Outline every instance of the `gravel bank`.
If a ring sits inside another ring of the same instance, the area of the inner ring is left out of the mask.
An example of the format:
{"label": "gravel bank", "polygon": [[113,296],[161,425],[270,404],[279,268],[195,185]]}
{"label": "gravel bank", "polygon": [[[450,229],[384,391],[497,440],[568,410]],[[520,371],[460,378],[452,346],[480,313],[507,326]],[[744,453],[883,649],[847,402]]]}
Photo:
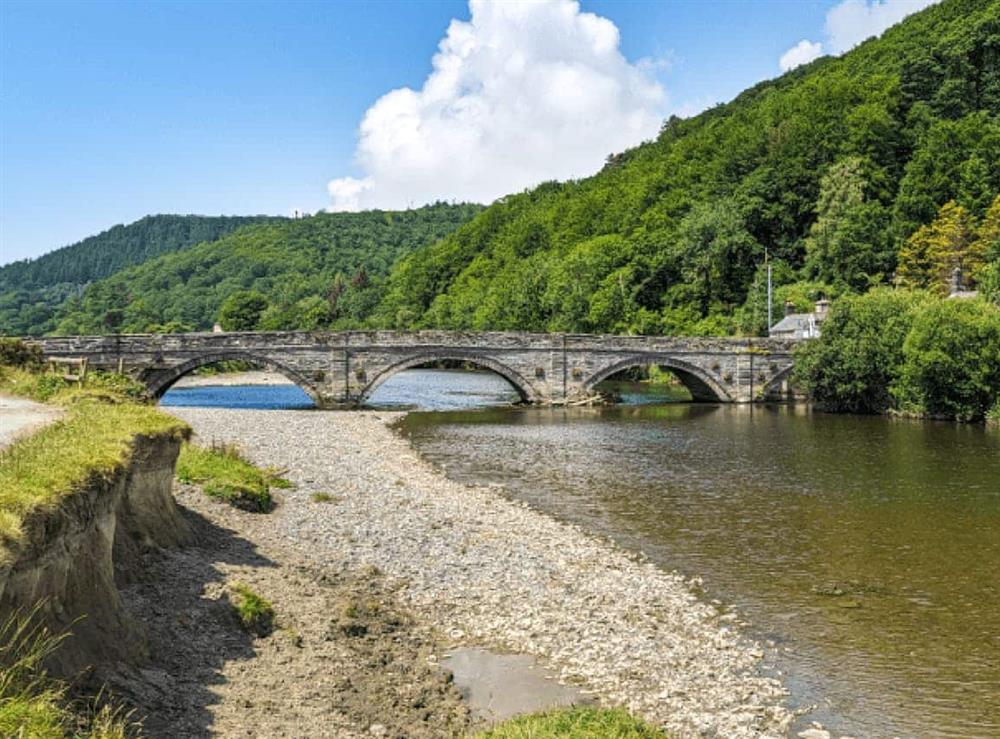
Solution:
{"label": "gravel bank", "polygon": [[[314,562],[353,569],[373,565],[401,583],[400,598],[459,644],[476,644],[535,655],[555,669],[565,682],[582,686],[605,702],[623,704],[681,736],[780,736],[786,733],[792,714],[782,706],[784,691],[779,683],[758,673],[763,650],[740,635],[713,607],[698,600],[681,577],[663,571],[577,529],[503,497],[497,490],[465,486],[449,480],[418,458],[406,442],[386,427],[401,414],[376,412],[250,411],[175,408],[170,411],[189,422],[204,441],[223,440],[237,443],[256,463],[284,467],[298,487],[282,493],[280,506],[269,518],[288,546]],[[317,504],[309,498],[315,491],[335,495],[335,503]]]}

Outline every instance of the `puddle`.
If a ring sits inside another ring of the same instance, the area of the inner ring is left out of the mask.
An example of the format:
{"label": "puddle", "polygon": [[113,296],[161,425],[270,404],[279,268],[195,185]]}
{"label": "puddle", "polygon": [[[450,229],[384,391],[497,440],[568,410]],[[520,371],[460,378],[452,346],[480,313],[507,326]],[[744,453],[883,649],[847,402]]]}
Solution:
{"label": "puddle", "polygon": [[544,670],[534,658],[526,655],[499,654],[476,648],[460,648],[442,659],[441,664],[453,673],[455,684],[475,715],[488,722],[502,721],[513,716],[558,707],[593,704],[593,700],[577,688],[561,685]]}

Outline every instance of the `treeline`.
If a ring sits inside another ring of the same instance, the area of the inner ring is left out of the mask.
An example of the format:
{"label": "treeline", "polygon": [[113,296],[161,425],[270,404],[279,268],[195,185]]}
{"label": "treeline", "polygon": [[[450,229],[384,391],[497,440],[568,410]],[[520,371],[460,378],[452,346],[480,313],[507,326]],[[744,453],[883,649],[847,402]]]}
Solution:
{"label": "treeline", "polygon": [[[221,318],[228,328],[305,329],[360,325],[383,297],[386,276],[398,258],[439,239],[475,215],[482,206],[437,204],[403,212],[323,213],[297,220],[286,219],[247,227],[215,240],[154,258],[89,286],[82,295],[70,298],[58,309],[54,331],[63,334],[205,330]],[[221,311],[227,298],[231,307]]]}
{"label": "treeline", "polygon": [[247,225],[268,220],[285,220],[259,216],[212,217],[188,215],[156,215],[145,217],[129,225],[117,225],[103,232],[35,259],[15,262],[0,268],[0,334],[16,335],[47,333],[55,328],[53,319],[56,306],[72,295],[80,293],[87,284],[109,276],[126,267],[143,262],[153,257],[206,241],[211,241]]}
{"label": "treeline", "polygon": [[796,374],[815,400],[831,410],[859,413],[901,413],[971,421],[982,420],[988,416],[1000,422],[1000,307],[985,300],[943,299],[927,291],[892,290],[880,288],[859,296],[848,296],[836,302],[818,340],[804,343],[796,354]]}
{"label": "treeline", "polygon": [[[929,243],[958,220],[967,234],[979,229],[1000,186],[1000,2],[979,0],[945,0],[837,59],[824,58],[746,91],[735,100],[688,120],[668,119],[656,140],[610,158],[601,172],[586,180],[548,184],[501,200],[447,238],[406,258],[391,275],[387,296],[372,320],[380,326],[693,334],[760,334],[766,331],[765,258],[771,261],[778,287],[775,303],[790,299],[804,309],[817,297],[857,293],[885,284],[930,284],[954,263],[973,287],[983,267],[975,253],[926,265]],[[937,219],[934,233],[914,234]]]}

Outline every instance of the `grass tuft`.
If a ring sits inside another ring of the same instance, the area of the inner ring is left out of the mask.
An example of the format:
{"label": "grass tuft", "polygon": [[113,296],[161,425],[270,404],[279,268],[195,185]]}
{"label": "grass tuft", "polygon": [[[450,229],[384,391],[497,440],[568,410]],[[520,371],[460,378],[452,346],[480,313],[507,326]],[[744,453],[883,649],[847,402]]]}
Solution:
{"label": "grass tuft", "polygon": [[270,492],[271,488],[288,488],[293,484],[281,477],[279,470],[258,468],[244,458],[236,446],[224,444],[205,447],[187,443],[182,449],[176,468],[176,475],[181,482],[200,485],[205,493],[241,509],[253,512],[269,512],[274,508],[274,502]]}
{"label": "grass tuft", "polygon": [[245,584],[237,583],[231,586],[235,599],[233,604],[241,624],[250,632],[262,637],[267,636],[273,632],[276,618],[274,609],[271,603],[258,594]]}
{"label": "grass tuft", "polygon": [[37,739],[63,739],[69,736],[80,739],[123,739],[130,734],[130,713],[110,702],[97,709],[95,704],[74,704],[67,700],[65,683],[48,677],[42,664],[60,645],[66,635],[55,636],[37,622],[37,606],[29,612],[16,612],[0,624],[0,736]]}
{"label": "grass tuft", "polygon": [[318,503],[330,503],[338,501],[338,497],[330,493],[324,492],[315,492],[310,495],[312,501]]}
{"label": "grass tuft", "polygon": [[606,709],[583,707],[574,707],[566,709],[558,709],[514,718],[474,735],[475,739],[662,739],[667,739],[667,734],[620,708]]}

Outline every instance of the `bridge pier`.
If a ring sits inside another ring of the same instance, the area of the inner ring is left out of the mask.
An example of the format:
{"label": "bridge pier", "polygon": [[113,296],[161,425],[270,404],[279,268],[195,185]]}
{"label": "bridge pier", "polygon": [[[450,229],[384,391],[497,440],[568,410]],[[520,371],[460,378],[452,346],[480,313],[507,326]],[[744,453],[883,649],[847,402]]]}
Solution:
{"label": "bridge pier", "polygon": [[525,403],[558,405],[577,402],[593,394],[596,384],[616,373],[635,366],[657,364],[674,372],[698,402],[744,403],[789,396],[788,387],[794,342],[764,339],[623,336],[510,332],[379,331],[321,332],[266,332],[48,337],[27,340],[40,346],[46,358],[85,357],[92,368],[125,372],[143,382],[155,397],[161,395],[183,376],[204,365],[227,360],[243,360],[282,373],[309,394],[320,408],[357,407],[389,377],[412,366],[446,360],[466,362],[500,374],[517,390]]}

